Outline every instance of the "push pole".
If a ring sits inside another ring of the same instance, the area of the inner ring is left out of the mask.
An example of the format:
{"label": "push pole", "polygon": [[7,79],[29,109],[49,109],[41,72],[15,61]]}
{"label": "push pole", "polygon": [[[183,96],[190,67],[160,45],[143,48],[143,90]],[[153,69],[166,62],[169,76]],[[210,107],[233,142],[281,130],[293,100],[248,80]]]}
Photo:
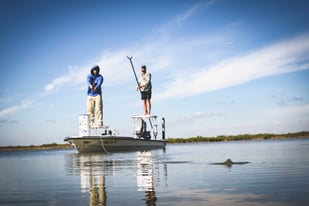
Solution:
{"label": "push pole", "polygon": [[[133,65],[132,60],[133,57],[131,56],[132,57],[127,56],[127,57],[130,61],[133,72],[138,86],[139,83],[138,82],[138,79]],[[138,87],[140,92],[141,92],[140,88]]]}

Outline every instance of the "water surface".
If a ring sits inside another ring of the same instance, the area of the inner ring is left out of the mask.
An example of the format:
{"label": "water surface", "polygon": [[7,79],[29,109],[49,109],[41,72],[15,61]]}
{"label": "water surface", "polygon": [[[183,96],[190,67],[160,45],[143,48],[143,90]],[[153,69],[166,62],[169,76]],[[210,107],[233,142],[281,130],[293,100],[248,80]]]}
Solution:
{"label": "water surface", "polygon": [[[144,152],[115,153],[111,154],[79,154],[74,150],[27,151],[7,152],[0,152],[0,205],[159,205],[254,205],[309,205],[309,139],[304,139],[291,140],[222,142],[216,143],[168,144],[166,150],[156,150]],[[215,165],[211,163],[222,162],[229,158],[235,162],[250,162],[247,164],[229,166]]]}

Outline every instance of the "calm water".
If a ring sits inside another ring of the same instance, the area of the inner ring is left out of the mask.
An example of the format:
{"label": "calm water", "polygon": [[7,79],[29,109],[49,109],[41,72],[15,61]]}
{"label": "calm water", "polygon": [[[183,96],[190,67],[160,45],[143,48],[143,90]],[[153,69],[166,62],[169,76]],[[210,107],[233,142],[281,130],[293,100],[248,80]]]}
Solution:
{"label": "calm water", "polygon": [[[297,140],[255,141],[167,145],[166,151],[156,150],[148,152],[138,152],[111,154],[79,154],[74,150],[33,151],[13,152],[0,152],[0,205],[113,205],[185,205],[274,205],[309,205],[309,139],[299,139]],[[214,165],[210,163],[223,162],[229,158],[235,162],[248,161],[248,164],[236,165],[229,167],[222,165]]]}

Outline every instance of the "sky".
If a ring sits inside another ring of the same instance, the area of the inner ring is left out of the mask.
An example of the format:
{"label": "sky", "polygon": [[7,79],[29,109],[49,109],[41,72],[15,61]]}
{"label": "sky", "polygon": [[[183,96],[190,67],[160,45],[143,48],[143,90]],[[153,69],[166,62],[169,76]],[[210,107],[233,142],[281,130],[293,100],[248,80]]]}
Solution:
{"label": "sky", "polygon": [[137,74],[140,75],[140,67],[145,64],[152,75],[152,114],[158,115],[159,130],[162,116],[166,119],[166,138],[185,138],[198,136],[213,137],[221,135],[255,134],[260,133],[283,133],[309,131],[309,1],[295,0],[175,0],[141,1],[135,0],[93,1],[1,0],[0,5],[0,56],[1,62],[0,89],[0,146],[17,145],[36,145],[52,143],[64,143],[64,137],[78,135],[78,115],[86,113],[87,86],[86,78],[92,66],[99,65],[104,78],[103,89],[103,122],[123,135],[131,135],[133,121],[131,116],[143,113],[143,108],[133,72],[127,56],[131,57]]}

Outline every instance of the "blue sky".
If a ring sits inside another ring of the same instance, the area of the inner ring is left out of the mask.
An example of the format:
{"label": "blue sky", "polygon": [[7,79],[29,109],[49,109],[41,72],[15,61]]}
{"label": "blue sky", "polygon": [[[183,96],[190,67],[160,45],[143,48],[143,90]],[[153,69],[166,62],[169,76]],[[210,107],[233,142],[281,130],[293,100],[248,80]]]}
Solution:
{"label": "blue sky", "polygon": [[86,112],[86,77],[91,67],[97,64],[101,66],[101,73],[105,79],[103,85],[104,123],[119,130],[120,134],[126,135],[131,133],[132,125],[131,115],[144,113],[139,93],[135,89],[136,85],[133,73],[127,56],[133,56],[133,62],[138,74],[140,66],[145,64],[152,75],[153,88],[152,113],[166,118],[166,127],[167,137],[183,137],[265,133],[282,133],[304,131],[309,131],[309,1],[293,0],[259,0],[161,1],[32,1],[2,0],[0,4],[0,22],[1,28],[0,45],[1,72],[0,81],[0,145],[25,145],[51,143],[63,143],[64,137],[78,134],[78,115]]}

